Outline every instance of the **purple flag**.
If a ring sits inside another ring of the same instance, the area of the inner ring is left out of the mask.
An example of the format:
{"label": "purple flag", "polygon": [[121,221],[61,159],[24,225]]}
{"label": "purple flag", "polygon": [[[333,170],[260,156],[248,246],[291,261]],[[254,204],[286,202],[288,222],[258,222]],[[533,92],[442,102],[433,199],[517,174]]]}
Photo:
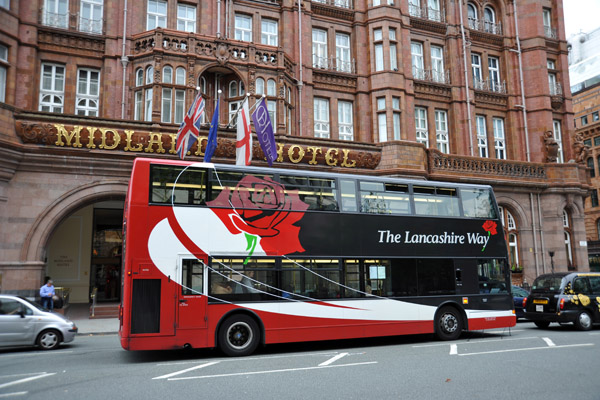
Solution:
{"label": "purple flag", "polygon": [[277,147],[275,141],[271,119],[267,108],[264,96],[252,114],[252,118],[259,143],[266,157],[269,166],[271,166],[277,157]]}

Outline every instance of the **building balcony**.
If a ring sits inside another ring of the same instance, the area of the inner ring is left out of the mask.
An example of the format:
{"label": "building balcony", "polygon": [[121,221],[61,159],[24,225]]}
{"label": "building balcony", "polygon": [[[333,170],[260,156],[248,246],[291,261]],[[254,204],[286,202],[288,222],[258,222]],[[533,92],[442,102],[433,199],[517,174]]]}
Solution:
{"label": "building balcony", "polygon": [[320,57],[314,54],[313,55],[313,68],[318,69],[339,72],[354,74],[356,73],[356,64],[354,59],[350,61],[345,60],[335,57]]}
{"label": "building balcony", "polygon": [[468,23],[469,29],[482,32],[489,33],[495,35],[502,35],[502,27],[500,23],[490,22],[492,21],[481,20],[473,18],[469,18]]}
{"label": "building balcony", "polygon": [[78,31],[83,33],[97,35],[101,35],[105,34],[104,27],[105,29],[104,19],[90,19],[82,17],[77,14],[63,13],[54,13],[42,10],[40,10],[39,19],[39,24],[49,27],[74,31]]}
{"label": "building balcony", "polygon": [[544,26],[544,34],[546,38],[554,39],[554,40],[558,39],[557,32],[557,30],[556,29],[549,26]]}
{"label": "building balcony", "polygon": [[474,79],[473,86],[475,90],[490,92],[492,93],[507,94],[506,84],[505,80],[501,82],[492,80],[484,80]]}
{"label": "building balcony", "polygon": [[450,75],[449,71],[440,71],[432,69],[424,69],[413,66],[412,70],[414,79],[427,82],[436,83],[447,85],[451,84],[450,79]]}
{"label": "building balcony", "polygon": [[550,95],[553,96],[562,96],[563,94],[563,92],[562,87],[560,83],[555,82],[553,83],[549,83],[549,87]]}
{"label": "building balcony", "polygon": [[445,23],[445,17],[441,10],[437,10],[429,7],[423,7],[413,4],[409,4],[409,14],[411,17],[433,21],[443,23]]}
{"label": "building balcony", "polygon": [[354,8],[352,0],[312,0],[313,3],[317,3],[324,4],[329,6],[348,9],[352,9]]}

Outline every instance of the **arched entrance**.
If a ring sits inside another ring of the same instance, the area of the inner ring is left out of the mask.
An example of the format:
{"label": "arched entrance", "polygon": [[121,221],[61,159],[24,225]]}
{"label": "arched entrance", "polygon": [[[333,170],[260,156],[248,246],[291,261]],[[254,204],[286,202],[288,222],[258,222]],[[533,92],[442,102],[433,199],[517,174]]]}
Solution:
{"label": "arched entrance", "polygon": [[90,294],[94,287],[98,287],[97,299],[116,302],[120,300],[120,263],[122,240],[121,236],[123,208],[127,185],[127,181],[97,181],[76,188],[57,199],[39,216],[26,238],[22,252],[23,258],[29,261],[43,261],[42,277],[49,276],[54,280],[54,286],[70,290],[69,303],[89,303]]}

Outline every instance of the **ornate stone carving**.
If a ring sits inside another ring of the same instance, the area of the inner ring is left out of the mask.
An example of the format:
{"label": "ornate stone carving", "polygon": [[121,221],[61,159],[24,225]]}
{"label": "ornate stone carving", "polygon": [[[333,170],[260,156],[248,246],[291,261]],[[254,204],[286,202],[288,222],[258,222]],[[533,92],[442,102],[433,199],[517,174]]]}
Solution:
{"label": "ornate stone carving", "polygon": [[544,134],[544,143],[546,151],[546,162],[556,162],[558,155],[558,144],[554,138],[552,131],[546,131]]}
{"label": "ornate stone carving", "polygon": [[590,147],[584,144],[583,137],[581,133],[576,133],[575,138],[573,145],[574,152],[575,156],[575,161],[578,163],[585,163],[588,157]]}
{"label": "ornate stone carving", "polygon": [[219,43],[216,48],[215,55],[215,56],[220,64],[225,64],[229,58],[230,56],[230,50],[227,44],[225,43]]}

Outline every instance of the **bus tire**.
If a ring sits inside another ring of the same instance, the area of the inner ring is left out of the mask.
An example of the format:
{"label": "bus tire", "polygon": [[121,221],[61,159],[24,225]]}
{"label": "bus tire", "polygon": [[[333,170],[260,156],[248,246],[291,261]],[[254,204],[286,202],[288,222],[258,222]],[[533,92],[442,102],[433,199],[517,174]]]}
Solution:
{"label": "bus tire", "polygon": [[260,339],[260,331],[258,325],[254,319],[247,315],[240,314],[230,317],[223,322],[219,330],[218,339],[218,343],[219,347],[224,354],[228,356],[246,356],[252,354],[258,346]]}
{"label": "bus tire", "polygon": [[578,315],[574,322],[574,325],[577,330],[586,331],[591,329],[592,327],[592,319],[590,315],[587,311],[583,311],[578,314]]}
{"label": "bus tire", "polygon": [[462,332],[463,326],[462,317],[460,311],[453,307],[442,307],[436,315],[435,324],[435,333],[437,338],[441,340],[455,340],[459,338]]}

